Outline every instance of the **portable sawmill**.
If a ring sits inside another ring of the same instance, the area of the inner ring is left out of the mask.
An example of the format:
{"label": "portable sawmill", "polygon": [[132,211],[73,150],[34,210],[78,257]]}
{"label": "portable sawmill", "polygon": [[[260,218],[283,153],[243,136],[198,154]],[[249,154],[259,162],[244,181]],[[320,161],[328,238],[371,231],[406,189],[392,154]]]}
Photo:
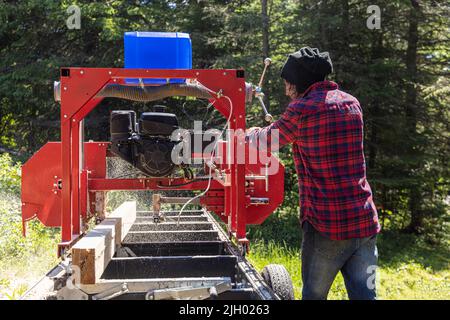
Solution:
{"label": "portable sawmill", "polygon": [[[47,143],[24,164],[22,170],[22,212],[24,235],[27,221],[37,217],[45,226],[61,228],[61,242],[57,249],[62,261],[25,294],[24,299],[145,299],[149,300],[172,299],[293,299],[293,288],[289,274],[282,265],[268,265],[259,274],[245,257],[250,247],[246,232],[247,225],[260,224],[282,203],[284,195],[284,168],[275,155],[268,153],[266,157],[251,158],[251,148],[245,140],[246,106],[251,104],[254,96],[261,103],[263,117],[269,122],[272,118],[264,106],[261,86],[270,59],[265,60],[263,73],[257,86],[246,82],[244,70],[228,69],[192,69],[191,41],[188,34],[168,33],[130,32],[125,34],[125,68],[99,68],[65,67],[60,69],[60,80],[54,84],[55,100],[60,102],[61,141]],[[97,142],[84,140],[84,120],[96,107],[113,102],[112,98],[143,102],[157,101],[172,96],[193,97],[206,100],[226,121],[226,125],[207,138],[207,132],[181,129],[177,114],[166,112],[165,108],[157,105],[152,112],[138,112],[130,110],[115,110],[110,113],[110,140]],[[152,195],[152,203],[147,210],[137,211],[135,202],[126,201],[110,213],[105,208],[107,191],[146,191]],[[112,159],[118,159],[136,170],[137,174],[131,177],[110,177],[107,162]],[[161,191],[183,191],[183,197],[163,196]],[[191,162],[200,163],[201,174],[193,173]],[[182,208],[166,211],[161,209],[168,204]],[[179,162],[173,157],[180,149],[184,155]],[[195,196],[186,197],[186,190],[198,191]]]}

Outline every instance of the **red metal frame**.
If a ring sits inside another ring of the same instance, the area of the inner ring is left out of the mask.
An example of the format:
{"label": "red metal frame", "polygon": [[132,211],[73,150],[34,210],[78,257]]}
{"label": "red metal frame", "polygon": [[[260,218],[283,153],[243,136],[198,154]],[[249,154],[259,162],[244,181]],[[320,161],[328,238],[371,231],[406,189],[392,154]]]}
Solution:
{"label": "red metal frame", "polygon": [[[128,179],[106,179],[106,161],[108,142],[83,143],[83,119],[102,101],[96,95],[104,86],[113,83],[123,83],[126,78],[168,78],[195,79],[215,92],[220,92],[231,99],[233,107],[231,116],[229,102],[222,96],[211,96],[215,108],[226,118],[230,118],[229,129],[245,131],[245,82],[240,70],[229,69],[213,70],[170,70],[103,68],[61,68],[61,143],[53,143],[52,147],[45,146],[24,165],[22,186],[23,218],[24,222],[36,216],[48,226],[55,226],[59,217],[62,235],[61,250],[70,247],[82,233],[81,220],[88,219],[94,201],[88,201],[99,192],[111,190],[161,190],[157,185],[163,185],[165,190],[205,190],[208,181],[199,181],[180,187],[170,187],[187,181],[183,179],[163,178]],[[256,182],[250,187],[246,187],[246,174],[252,173],[251,166],[236,161],[235,145],[243,142],[239,136],[233,136],[230,150],[234,161],[224,166],[232,184],[224,184],[213,180],[209,192],[202,200],[202,204],[218,214],[229,224],[229,232],[241,243],[247,243],[246,234],[246,225],[250,223],[260,223],[282,202],[284,189],[284,169],[281,164],[279,173],[270,177],[271,192],[263,192],[263,182]],[[270,205],[264,207],[248,205],[250,194],[258,196],[265,193],[271,200]],[[54,157],[60,151],[60,161],[48,157]],[[44,215],[52,223],[46,224]],[[270,161],[279,161],[273,155]],[[36,176],[41,176],[40,181],[36,181]],[[40,200],[35,200],[38,192]],[[46,170],[50,163],[51,169]]]}

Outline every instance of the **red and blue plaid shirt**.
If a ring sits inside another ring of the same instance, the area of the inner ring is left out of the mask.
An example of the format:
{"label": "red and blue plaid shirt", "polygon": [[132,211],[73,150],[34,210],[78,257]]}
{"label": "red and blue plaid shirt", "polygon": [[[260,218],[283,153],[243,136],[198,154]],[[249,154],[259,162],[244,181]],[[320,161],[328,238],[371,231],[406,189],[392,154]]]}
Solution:
{"label": "red and blue plaid shirt", "polygon": [[338,89],[338,85],[330,80],[313,84],[300,98],[293,100],[279,120],[264,128],[251,131],[247,138],[251,141],[267,141],[267,147],[271,142],[271,130],[279,129],[279,147],[292,142],[295,163],[299,181],[299,197],[301,212],[301,223],[308,221],[317,230],[330,239],[339,240],[372,236],[380,231],[376,207],[373,201],[371,189],[366,177],[366,170],[363,149],[363,122],[361,106],[356,98]]}

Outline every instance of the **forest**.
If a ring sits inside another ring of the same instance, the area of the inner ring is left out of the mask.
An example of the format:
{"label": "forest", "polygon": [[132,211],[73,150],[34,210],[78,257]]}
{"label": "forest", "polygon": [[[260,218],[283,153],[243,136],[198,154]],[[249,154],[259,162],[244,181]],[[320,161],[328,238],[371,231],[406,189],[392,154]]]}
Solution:
{"label": "forest", "polygon": [[[364,111],[364,136],[367,176],[371,185],[383,230],[379,245],[381,263],[387,283],[412,282],[399,284],[397,289],[382,289],[382,298],[450,298],[449,270],[450,192],[450,6],[447,1],[391,0],[364,1],[348,0],[297,1],[293,0],[212,0],[141,0],[76,1],[26,0],[25,1],[0,1],[0,196],[3,204],[9,203],[7,208],[0,208],[0,239],[18,233],[14,228],[21,214],[7,199],[18,199],[20,190],[20,165],[48,141],[58,141],[60,124],[59,104],[53,100],[53,81],[58,80],[61,66],[124,67],[123,34],[128,31],[159,31],[186,32],[191,35],[193,51],[193,68],[228,68],[245,69],[246,81],[257,82],[262,71],[264,57],[273,59],[264,88],[268,111],[276,118],[283,113],[288,103],[279,70],[289,54],[307,45],[330,53],[334,69],[330,79],[338,83],[341,89],[358,98]],[[296,296],[300,296],[300,272],[298,252],[301,237],[298,222],[298,188],[291,148],[286,145],[278,154],[286,167],[284,204],[261,227],[255,226],[249,230],[249,238],[255,240],[253,261],[257,267],[263,262],[277,260],[284,261],[296,282]],[[107,99],[86,119],[86,140],[109,140],[108,118],[110,111],[117,109],[149,110],[153,105]],[[207,112],[201,102],[168,97],[163,102],[171,112],[185,113],[187,120],[202,119],[212,128],[224,121],[216,114]],[[0,261],[9,256],[26,257],[25,250],[41,250],[27,240],[17,240],[22,246],[14,249],[8,240],[0,240],[0,247]],[[265,126],[260,106],[255,103],[247,108],[247,127]],[[79,28],[69,28],[67,21],[73,12],[67,9],[72,5],[80,7],[81,21]],[[345,298],[342,279],[338,279],[333,288],[331,298]],[[36,225],[36,233],[53,239],[54,235]],[[0,287],[12,287],[2,274],[0,278]],[[402,270],[414,280],[401,279]]]}

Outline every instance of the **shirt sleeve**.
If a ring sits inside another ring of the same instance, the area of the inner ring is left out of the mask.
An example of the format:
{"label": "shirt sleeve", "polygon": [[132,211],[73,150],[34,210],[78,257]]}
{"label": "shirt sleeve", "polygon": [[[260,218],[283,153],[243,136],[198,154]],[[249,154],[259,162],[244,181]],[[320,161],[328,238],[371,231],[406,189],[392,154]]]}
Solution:
{"label": "shirt sleeve", "polygon": [[298,108],[293,105],[289,105],[285,112],[282,115],[279,120],[264,128],[253,130],[247,134],[246,139],[249,144],[259,150],[271,149],[272,151],[276,151],[283,146],[293,142],[298,139],[298,128],[300,113],[299,115]]}

